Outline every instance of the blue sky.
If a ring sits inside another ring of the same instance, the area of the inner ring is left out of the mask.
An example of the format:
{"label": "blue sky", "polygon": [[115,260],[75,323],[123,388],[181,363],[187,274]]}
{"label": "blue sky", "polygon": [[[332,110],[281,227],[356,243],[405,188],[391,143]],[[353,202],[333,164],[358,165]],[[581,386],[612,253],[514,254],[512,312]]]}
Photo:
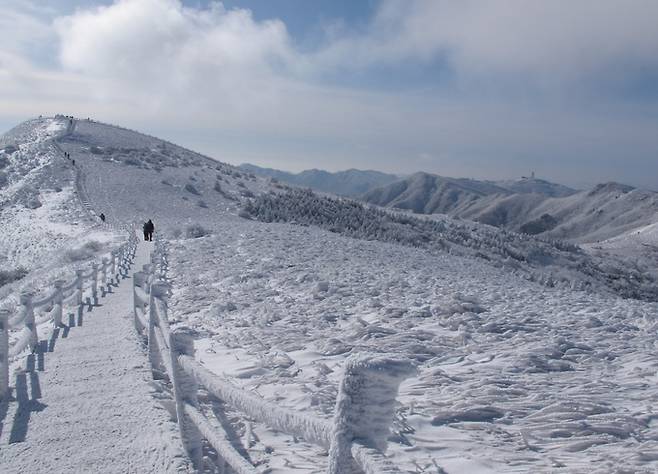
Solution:
{"label": "blue sky", "polygon": [[658,33],[653,20],[658,17],[658,2],[651,0],[556,0],[548,2],[465,0],[458,2],[443,0],[227,0],[223,3],[195,0],[60,0],[46,3],[35,0],[4,0],[0,5],[0,104],[0,129],[5,129],[30,116],[62,112],[117,123],[166,138],[229,163],[247,162],[289,170],[367,168],[399,173],[423,170],[445,175],[492,179],[514,178],[535,170],[538,176],[583,188],[610,179],[658,190]]}

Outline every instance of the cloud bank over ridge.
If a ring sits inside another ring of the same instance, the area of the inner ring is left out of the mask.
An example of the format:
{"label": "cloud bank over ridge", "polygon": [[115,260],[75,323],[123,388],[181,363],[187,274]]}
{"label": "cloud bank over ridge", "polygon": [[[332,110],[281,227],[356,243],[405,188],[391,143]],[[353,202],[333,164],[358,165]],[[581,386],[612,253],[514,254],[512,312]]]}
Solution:
{"label": "cloud bank over ridge", "polygon": [[64,11],[39,9],[30,1],[9,0],[0,21],[12,38],[0,47],[0,96],[8,118],[55,111],[92,115],[161,133],[226,161],[250,161],[289,169],[367,167],[402,173],[420,169],[451,175],[502,178],[535,169],[539,174],[575,185],[614,178],[658,189],[646,169],[657,172],[658,140],[654,137],[658,118],[658,33],[652,21],[658,16],[658,3],[644,0],[566,2],[404,0],[378,1],[366,25],[344,24],[328,31],[314,49],[303,48],[286,27],[285,18],[258,19],[246,8],[227,8],[220,2],[189,5],[178,0],[119,0],[98,5],[75,0],[77,8]]}

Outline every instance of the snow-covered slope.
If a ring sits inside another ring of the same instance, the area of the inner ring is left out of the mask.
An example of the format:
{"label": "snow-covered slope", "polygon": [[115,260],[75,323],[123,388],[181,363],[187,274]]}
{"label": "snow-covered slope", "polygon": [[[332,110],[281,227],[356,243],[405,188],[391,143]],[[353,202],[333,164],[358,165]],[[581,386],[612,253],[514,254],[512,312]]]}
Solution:
{"label": "snow-covered slope", "polygon": [[[658,433],[655,422],[658,393],[656,386],[655,336],[658,325],[658,304],[627,296],[655,297],[655,263],[629,252],[612,257],[606,247],[582,249],[560,241],[540,240],[485,225],[441,216],[413,216],[288,188],[152,137],[95,122],[78,121],[58,143],[75,160],[76,174],[68,170],[70,187],[75,175],[90,206],[113,222],[153,219],[157,230],[171,238],[169,262],[172,291],[170,302],[172,325],[189,325],[196,337],[196,357],[210,369],[280,406],[330,419],[346,357],[353,352],[391,352],[407,357],[417,365],[419,374],[402,384],[388,452],[395,464],[413,473],[655,472],[658,468]],[[316,473],[326,469],[326,452],[252,422],[206,395],[201,402],[218,416],[232,443],[251,460],[274,473]],[[449,205],[452,191],[466,197],[511,196],[510,191],[494,184],[455,179],[436,205]],[[614,192],[623,192],[615,201],[630,199],[636,193],[605,188],[591,194],[591,202],[606,202]],[[70,205],[84,217],[84,210],[74,198]],[[563,198],[577,207],[578,194]],[[655,227],[645,227],[645,237],[653,234]]]}
{"label": "snow-covered slope", "polygon": [[[0,271],[10,275],[0,283],[7,283],[19,276],[23,276],[22,284],[32,283],[38,287],[39,282],[33,279],[49,279],[106,250],[116,237],[112,229],[99,226],[98,220],[89,214],[80,201],[75,185],[76,171],[71,162],[65,159],[55,140],[67,132],[70,121],[63,117],[29,120],[0,137]],[[12,289],[8,286],[0,290],[0,298]],[[34,269],[39,269],[38,275],[31,274]]]}
{"label": "snow-covered slope", "polygon": [[[419,375],[403,383],[388,451],[394,461],[409,473],[527,473],[564,471],[569,473],[654,472],[658,467],[658,434],[653,419],[658,396],[654,345],[658,305],[603,294],[547,287],[480,260],[376,241],[346,238],[334,232],[287,224],[267,224],[232,218],[211,237],[175,241],[172,251],[172,278],[177,282],[188,281],[192,284],[176,286],[171,311],[198,333],[197,358],[210,368],[282,407],[330,418],[345,357],[361,351],[392,352],[408,356],[418,364]],[[327,464],[324,452],[246,421],[231,411],[226,415],[240,440],[249,430],[256,435],[247,450],[252,458],[272,468],[274,473],[321,473]]]}
{"label": "snow-covered slope", "polygon": [[269,168],[264,168],[250,164],[242,164],[239,168],[256,175],[273,178],[285,183],[303,187],[308,187],[315,190],[345,196],[359,196],[373,189],[399,180],[398,176],[371,170],[361,170],[353,169],[332,173],[319,169],[306,170],[296,174]]}

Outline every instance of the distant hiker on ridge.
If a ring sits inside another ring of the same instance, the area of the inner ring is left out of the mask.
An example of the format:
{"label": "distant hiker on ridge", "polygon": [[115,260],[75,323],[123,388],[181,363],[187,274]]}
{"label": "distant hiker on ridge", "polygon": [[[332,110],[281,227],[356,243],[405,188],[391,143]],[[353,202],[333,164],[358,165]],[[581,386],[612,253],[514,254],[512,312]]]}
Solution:
{"label": "distant hiker on ridge", "polygon": [[105,222],[106,217],[105,217],[104,213],[101,213],[100,216],[99,216],[102,222]]}
{"label": "distant hiker on ridge", "polygon": [[145,241],[152,241],[153,234],[154,230],[154,225],[151,220],[150,218],[147,223],[145,223],[143,228]]}

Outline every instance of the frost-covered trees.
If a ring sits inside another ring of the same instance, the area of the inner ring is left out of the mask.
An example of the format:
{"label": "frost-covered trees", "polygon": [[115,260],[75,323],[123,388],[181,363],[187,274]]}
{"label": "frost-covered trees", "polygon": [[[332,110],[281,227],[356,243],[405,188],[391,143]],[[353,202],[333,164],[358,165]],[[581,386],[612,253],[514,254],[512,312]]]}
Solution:
{"label": "frost-covered trees", "polygon": [[631,270],[627,262],[606,261],[581,251],[576,245],[567,242],[537,238],[467,221],[439,220],[428,217],[417,217],[402,213],[369,206],[349,199],[320,196],[310,190],[290,189],[283,193],[266,193],[248,201],[243,208],[242,216],[248,215],[265,222],[284,222],[314,226],[355,238],[380,241],[441,251],[486,260],[495,265],[508,267],[525,272],[528,279],[549,286],[564,286],[582,288],[594,286],[604,286],[622,296],[658,301],[658,289],[650,273]]}
{"label": "frost-covered trees", "polygon": [[187,183],[184,187],[185,191],[195,195],[200,195],[200,193],[195,186],[191,183]]}

